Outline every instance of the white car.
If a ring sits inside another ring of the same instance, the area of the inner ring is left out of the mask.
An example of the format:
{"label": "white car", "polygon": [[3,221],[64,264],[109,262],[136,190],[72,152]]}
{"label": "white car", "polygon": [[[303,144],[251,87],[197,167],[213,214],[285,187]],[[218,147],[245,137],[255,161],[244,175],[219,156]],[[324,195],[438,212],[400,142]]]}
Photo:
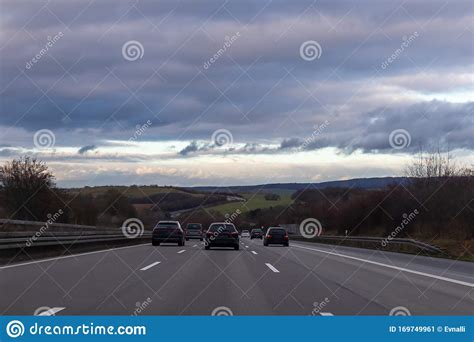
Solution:
{"label": "white car", "polygon": [[248,230],[243,230],[241,234],[241,237],[244,238],[244,237],[249,238],[250,236],[250,234]]}

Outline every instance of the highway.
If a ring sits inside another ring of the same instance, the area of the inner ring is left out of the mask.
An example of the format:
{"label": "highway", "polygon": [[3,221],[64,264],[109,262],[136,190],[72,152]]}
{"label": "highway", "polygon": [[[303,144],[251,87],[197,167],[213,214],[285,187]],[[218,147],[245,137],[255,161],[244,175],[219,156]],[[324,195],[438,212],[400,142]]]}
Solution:
{"label": "highway", "polygon": [[474,315],[474,263],[379,251],[292,241],[288,248],[278,246],[264,247],[261,240],[241,239],[241,248],[238,252],[230,249],[213,249],[206,251],[198,240],[187,241],[185,246],[165,245],[154,247],[149,244],[125,247],[0,267],[0,307],[3,315],[32,315],[35,311],[44,314],[69,315],[211,315],[213,311],[222,314],[245,315],[388,315],[393,308],[397,313],[406,310],[412,315]]}

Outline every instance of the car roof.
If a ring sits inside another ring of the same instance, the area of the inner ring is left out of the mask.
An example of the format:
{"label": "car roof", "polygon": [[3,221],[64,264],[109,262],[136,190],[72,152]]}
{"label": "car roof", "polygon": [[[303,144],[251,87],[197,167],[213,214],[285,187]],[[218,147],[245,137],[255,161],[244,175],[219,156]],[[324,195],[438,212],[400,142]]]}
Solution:
{"label": "car roof", "polygon": [[219,225],[217,224],[222,225],[233,225],[234,227],[236,226],[232,223],[224,222],[214,222],[210,224],[213,225]]}
{"label": "car roof", "polygon": [[179,221],[160,221],[156,224],[180,224]]}
{"label": "car roof", "polygon": [[285,228],[279,226],[275,226],[273,227],[269,227],[268,230],[275,229],[281,229],[285,230]]}

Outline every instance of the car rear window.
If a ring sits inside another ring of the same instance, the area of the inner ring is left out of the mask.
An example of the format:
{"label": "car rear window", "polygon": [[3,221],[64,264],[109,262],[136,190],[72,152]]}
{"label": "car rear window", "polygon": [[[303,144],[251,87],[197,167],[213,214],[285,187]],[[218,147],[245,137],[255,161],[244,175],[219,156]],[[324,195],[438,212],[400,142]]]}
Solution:
{"label": "car rear window", "polygon": [[187,227],[188,230],[199,230],[201,229],[201,225],[199,224],[188,224]]}
{"label": "car rear window", "polygon": [[260,229],[255,229],[251,231],[254,233],[262,233],[262,230]]}
{"label": "car rear window", "polygon": [[276,235],[285,235],[286,233],[287,232],[283,229],[277,228],[273,228],[269,230],[269,233]]}
{"label": "car rear window", "polygon": [[177,223],[169,222],[165,222],[163,223],[158,223],[155,228],[161,229],[172,228],[178,228],[178,224]]}
{"label": "car rear window", "polygon": [[236,229],[233,225],[229,224],[212,224],[209,229],[210,232],[218,232],[218,231],[222,232],[226,231],[231,232],[235,232],[236,230]]}

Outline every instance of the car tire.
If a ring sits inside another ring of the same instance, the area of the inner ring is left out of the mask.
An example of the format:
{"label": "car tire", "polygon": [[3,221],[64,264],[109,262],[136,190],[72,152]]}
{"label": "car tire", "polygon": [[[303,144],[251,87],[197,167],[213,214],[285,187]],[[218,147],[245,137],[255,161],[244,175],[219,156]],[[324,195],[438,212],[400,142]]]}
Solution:
{"label": "car tire", "polygon": [[158,242],[152,241],[152,246],[158,246],[161,244]]}
{"label": "car tire", "polygon": [[187,241],[189,241],[189,238],[184,239]]}
{"label": "car tire", "polygon": [[209,250],[210,248],[209,244],[208,246],[207,244],[205,247],[205,250]]}
{"label": "car tire", "polygon": [[284,245],[285,247],[289,247],[289,243],[285,243]]}
{"label": "car tire", "polygon": [[200,241],[203,241],[203,238],[200,238]]}
{"label": "car tire", "polygon": [[235,251],[236,250],[239,250],[240,249],[239,245],[238,245],[234,246]]}

